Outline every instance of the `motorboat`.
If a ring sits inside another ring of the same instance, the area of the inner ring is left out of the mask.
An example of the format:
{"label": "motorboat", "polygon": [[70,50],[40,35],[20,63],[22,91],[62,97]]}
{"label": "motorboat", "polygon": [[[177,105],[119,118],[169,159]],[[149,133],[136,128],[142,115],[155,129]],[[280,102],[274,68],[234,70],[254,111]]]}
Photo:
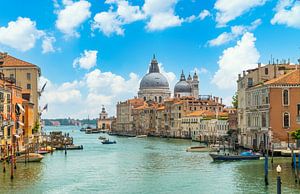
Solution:
{"label": "motorboat", "polygon": [[216,161],[230,161],[247,160],[259,160],[261,155],[250,152],[243,152],[239,155],[222,154],[217,154],[211,153],[209,154],[215,162]]}
{"label": "motorboat", "polygon": [[82,127],[80,130],[81,132],[85,132],[86,130],[86,129]]}
{"label": "motorboat", "polygon": [[30,153],[28,154],[24,154],[16,157],[16,162],[19,163],[25,163],[25,158],[27,162],[40,162],[44,157],[40,154],[34,153]]}
{"label": "motorboat", "polygon": [[110,141],[109,139],[105,139],[104,141],[103,139],[101,143],[104,144],[116,144],[116,141]]}
{"label": "motorboat", "polygon": [[136,138],[146,138],[148,136],[146,135],[137,135]]}

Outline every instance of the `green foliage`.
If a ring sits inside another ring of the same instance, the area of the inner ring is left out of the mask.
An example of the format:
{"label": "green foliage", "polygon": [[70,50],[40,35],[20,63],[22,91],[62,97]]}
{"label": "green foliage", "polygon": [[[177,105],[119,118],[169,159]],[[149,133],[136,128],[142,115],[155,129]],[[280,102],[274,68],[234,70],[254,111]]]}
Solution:
{"label": "green foliage", "polygon": [[40,124],[37,120],[32,130],[32,133],[37,133],[39,131],[40,127]]}
{"label": "green foliage", "polygon": [[291,135],[294,139],[299,140],[300,138],[300,129],[298,129],[296,130],[292,132],[291,131]]}
{"label": "green foliage", "polygon": [[232,98],[232,103],[233,107],[237,109],[238,107],[238,96],[237,91],[234,96]]}

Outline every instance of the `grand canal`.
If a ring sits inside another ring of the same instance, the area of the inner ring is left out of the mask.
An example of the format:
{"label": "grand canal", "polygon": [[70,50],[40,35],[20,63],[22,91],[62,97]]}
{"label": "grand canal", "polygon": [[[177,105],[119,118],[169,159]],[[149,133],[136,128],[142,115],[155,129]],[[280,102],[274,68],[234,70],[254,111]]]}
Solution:
{"label": "grand canal", "polygon": [[289,167],[289,160],[277,158],[274,161],[274,168],[270,163],[269,178],[270,185],[265,188],[264,181],[263,161],[252,161],[232,162],[214,163],[207,153],[191,153],[185,152],[186,147],[193,145],[197,145],[197,143],[186,140],[151,138],[140,139],[136,138],[126,138],[110,137],[118,142],[114,145],[102,145],[97,138],[100,134],[84,134],[74,127],[64,127],[56,128],[52,127],[47,130],[62,130],[71,134],[74,138],[75,144],[82,144],[85,150],[80,150],[68,151],[67,156],[61,151],[57,151],[52,154],[47,154],[41,163],[18,164],[14,181],[10,181],[9,172],[5,173],[0,172],[0,193],[206,193],[276,193],[276,180],[275,165],[280,164],[284,167],[281,174],[283,183],[282,187],[283,193],[300,193],[300,187],[294,182],[292,170]]}

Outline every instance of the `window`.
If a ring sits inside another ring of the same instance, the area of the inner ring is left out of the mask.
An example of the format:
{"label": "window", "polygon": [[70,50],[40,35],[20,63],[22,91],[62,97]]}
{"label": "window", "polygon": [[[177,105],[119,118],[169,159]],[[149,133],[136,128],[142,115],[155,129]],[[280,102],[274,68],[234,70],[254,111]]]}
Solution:
{"label": "window", "polygon": [[248,78],[248,87],[252,87],[253,85],[253,78]]}
{"label": "window", "polygon": [[0,92],[0,101],[4,101],[4,93]]}
{"label": "window", "polygon": [[155,102],[157,102],[157,97],[155,95]]}
{"label": "window", "polygon": [[283,105],[288,105],[289,103],[289,92],[286,88],[283,92]]}
{"label": "window", "polygon": [[179,113],[179,118],[181,118],[181,113]]}
{"label": "window", "polygon": [[31,84],[27,84],[27,89],[31,89]]}
{"label": "window", "polygon": [[263,112],[261,116],[263,117],[261,117],[262,127],[266,127],[266,112]]}
{"label": "window", "polygon": [[179,105],[178,110],[181,110],[181,106],[180,107]]}
{"label": "window", "polygon": [[163,102],[162,101],[162,97],[160,95],[159,97],[159,103]]}
{"label": "window", "polygon": [[300,116],[300,104],[297,104],[297,115]]}
{"label": "window", "polygon": [[14,74],[10,74],[10,78],[14,78]]}
{"label": "window", "polygon": [[146,101],[146,97],[144,97],[144,101]]}
{"label": "window", "polygon": [[31,80],[31,73],[27,73],[27,80]]}
{"label": "window", "polygon": [[11,103],[11,98],[10,94],[7,94],[7,103]]}
{"label": "window", "polygon": [[268,68],[265,68],[265,75],[268,75]]}
{"label": "window", "polygon": [[284,128],[288,128],[290,126],[290,122],[289,113],[285,112],[283,118],[283,124]]}

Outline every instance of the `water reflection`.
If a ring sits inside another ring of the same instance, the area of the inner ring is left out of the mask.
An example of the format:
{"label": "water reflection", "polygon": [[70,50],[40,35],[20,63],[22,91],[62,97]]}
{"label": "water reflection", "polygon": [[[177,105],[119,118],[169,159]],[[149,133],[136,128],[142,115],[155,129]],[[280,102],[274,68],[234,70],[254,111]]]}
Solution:
{"label": "water reflection", "polygon": [[11,191],[16,190],[20,191],[25,190],[29,187],[31,187],[39,181],[42,174],[43,174],[44,164],[42,163],[31,163],[27,164],[23,163],[17,163],[17,168],[14,172],[14,178],[12,181],[10,178],[10,166],[6,165],[6,171],[4,174],[2,170],[3,169],[2,162],[1,164],[1,170],[0,175],[1,179],[0,184],[0,188],[4,190]]}

